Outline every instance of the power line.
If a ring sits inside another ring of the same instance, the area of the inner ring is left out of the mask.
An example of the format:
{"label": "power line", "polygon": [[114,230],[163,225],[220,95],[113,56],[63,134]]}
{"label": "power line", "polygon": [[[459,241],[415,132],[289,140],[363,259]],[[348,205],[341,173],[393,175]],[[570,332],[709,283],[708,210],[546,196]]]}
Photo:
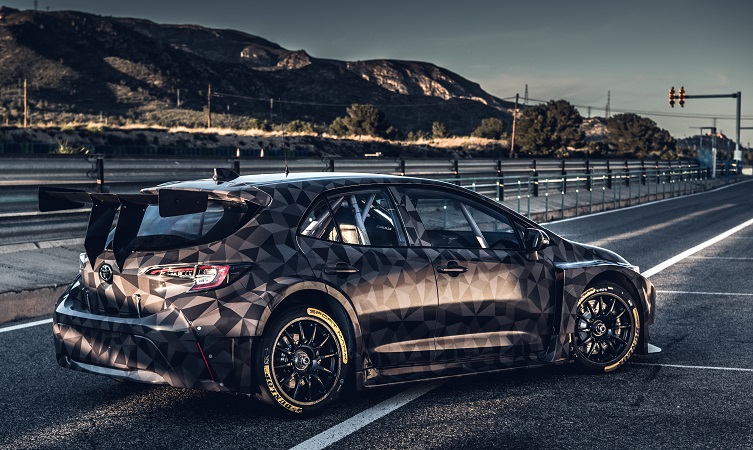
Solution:
{"label": "power line", "polygon": [[[619,113],[632,113],[645,116],[672,117],[678,118],[705,119],[734,120],[736,115],[714,114],[704,114],[676,113],[652,111],[619,109],[613,108],[609,104],[609,109],[603,107],[573,104],[576,108],[588,110],[604,111],[610,114]],[[276,102],[283,104],[307,106],[335,107],[344,108],[352,106],[352,103],[330,103],[287,100],[277,99]],[[409,104],[383,104],[367,103],[373,106],[380,108],[407,108],[441,106],[447,105],[447,101],[444,100],[440,102]],[[236,98],[245,100],[265,102],[270,102],[270,97],[255,97],[232,94],[213,92],[211,96],[218,97]],[[478,102],[478,100],[467,98],[454,98],[453,101],[470,102]],[[548,103],[548,100],[535,99],[528,97],[529,101],[536,102],[541,104]],[[516,96],[500,98],[501,101],[514,100]],[[753,120],[753,116],[741,116],[741,120]]]}
{"label": "power line", "polygon": [[[332,103],[310,102],[277,99],[276,102],[293,105],[314,106],[337,107],[348,107],[352,106],[352,103]],[[411,104],[382,104],[368,103],[369,104],[381,108],[408,108],[415,107],[438,106],[442,106],[447,104],[447,100],[440,102],[425,103]],[[234,94],[230,94],[214,92],[211,96],[218,97],[225,97],[242,99],[247,100],[269,102],[271,98],[252,97]],[[467,98],[453,98],[452,101],[473,102],[478,102],[478,100]]]}
{"label": "power line", "polygon": [[[632,113],[640,115],[683,118],[711,119],[730,120],[735,120],[737,115],[713,114],[674,113],[640,110],[617,109],[610,107],[610,113]],[[590,108],[594,110],[602,111],[606,111],[606,108],[593,106],[573,104],[571,105],[580,109],[586,109]],[[545,100],[535,99],[529,98],[529,100],[540,103],[549,103]],[[746,120],[753,120],[753,116],[741,116],[741,119]]]}

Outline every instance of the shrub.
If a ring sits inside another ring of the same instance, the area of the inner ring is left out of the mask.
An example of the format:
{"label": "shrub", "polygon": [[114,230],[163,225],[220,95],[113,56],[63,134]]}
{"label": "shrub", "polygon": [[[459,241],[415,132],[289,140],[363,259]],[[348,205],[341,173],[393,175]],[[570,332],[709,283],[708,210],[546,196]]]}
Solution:
{"label": "shrub", "polygon": [[434,122],[432,125],[432,137],[435,139],[442,139],[448,137],[448,133],[446,127],[443,123],[439,122]]}
{"label": "shrub", "polygon": [[247,129],[257,129],[263,131],[271,131],[272,128],[267,120],[260,119],[256,118],[252,118],[248,120],[246,125]]}
{"label": "shrub", "polygon": [[505,135],[505,130],[504,123],[498,118],[487,118],[482,120],[481,125],[472,132],[471,136],[475,137],[498,140],[503,138]]}
{"label": "shrub", "polygon": [[315,133],[316,131],[314,125],[309,122],[298,120],[294,120],[289,123],[287,127],[288,131],[292,133]]}
{"label": "shrub", "polygon": [[346,110],[347,116],[336,118],[330,126],[330,133],[339,136],[355,135],[360,136],[365,135],[379,137],[385,137],[387,129],[390,127],[382,111],[372,105],[353,104]]}

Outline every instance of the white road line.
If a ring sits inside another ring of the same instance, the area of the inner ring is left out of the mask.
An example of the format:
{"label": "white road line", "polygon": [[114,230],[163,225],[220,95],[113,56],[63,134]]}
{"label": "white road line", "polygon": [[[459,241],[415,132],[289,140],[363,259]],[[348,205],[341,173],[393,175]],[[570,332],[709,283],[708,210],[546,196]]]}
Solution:
{"label": "white road line", "polygon": [[416,399],[442,384],[441,382],[433,383],[420,384],[405,390],[386,400],[322,432],[295,446],[290,450],[305,450],[322,449],[334,443],[395,410]]}
{"label": "white road line", "polygon": [[636,205],[588,214],[549,222],[543,222],[539,225],[557,224],[580,219],[597,216],[605,214],[633,209],[650,205],[653,205],[674,200],[688,198],[700,195],[712,193],[720,191],[734,186],[738,186],[746,183],[753,182],[753,180],[747,180],[741,182],[730,184],[714,189],[693,194],[684,195],[643,203]]}
{"label": "white road line", "polygon": [[710,259],[727,260],[748,261],[753,261],[753,258],[739,257],[731,257],[711,256],[691,256],[688,258],[693,259]]}
{"label": "white road line", "polygon": [[642,275],[647,278],[652,276],[660,272],[682,260],[738,232],[753,224],[753,218],[708,240],[677,255],[643,272]]}
{"label": "white road line", "polygon": [[661,290],[657,290],[656,293],[667,294],[672,294],[695,295],[722,296],[753,296],[753,293],[733,293],[711,292],[706,292],[684,291]]}
{"label": "white road line", "polygon": [[0,328],[0,333],[12,331],[31,327],[41,325],[48,324],[52,324],[52,318],[40,320],[12,326]]}
{"label": "white road line", "polygon": [[710,366],[699,366],[683,365],[669,364],[647,363],[629,363],[629,365],[644,366],[652,366],[674,368],[688,369],[707,370],[731,371],[740,372],[753,372],[753,369],[745,368],[724,367]]}
{"label": "white road line", "polygon": [[[418,398],[442,384],[442,383],[421,384],[408,389],[322,432],[295,446],[290,450],[302,450],[321,449],[345,437]],[[701,250],[720,241],[753,223],[753,219],[746,222],[676,256],[644,272],[645,278],[655,274]],[[726,186],[710,191],[651,202],[639,205],[613,210],[557,221],[557,223],[604,214],[621,210],[630,209],[680,198],[685,198],[697,195],[714,192],[733,186],[748,182],[753,180]],[[635,365],[673,367],[680,368],[707,369],[753,372],[753,369],[710,367],[639,363],[631,363]],[[4,328],[0,328],[0,333],[39,325],[52,323],[52,318]]]}

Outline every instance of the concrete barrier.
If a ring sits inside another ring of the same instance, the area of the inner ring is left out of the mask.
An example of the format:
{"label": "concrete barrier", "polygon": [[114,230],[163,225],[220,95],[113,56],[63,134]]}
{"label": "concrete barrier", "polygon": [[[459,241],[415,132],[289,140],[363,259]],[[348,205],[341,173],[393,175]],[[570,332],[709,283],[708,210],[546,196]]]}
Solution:
{"label": "concrete barrier", "polygon": [[41,316],[52,314],[55,302],[67,289],[68,284],[50,286],[18,291],[13,291],[0,293],[0,323],[16,321]]}

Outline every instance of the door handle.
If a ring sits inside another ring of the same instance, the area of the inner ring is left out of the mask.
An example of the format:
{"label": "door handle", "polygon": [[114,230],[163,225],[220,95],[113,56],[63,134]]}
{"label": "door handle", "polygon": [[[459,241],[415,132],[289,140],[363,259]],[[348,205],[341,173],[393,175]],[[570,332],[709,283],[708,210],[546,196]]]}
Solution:
{"label": "door handle", "polygon": [[452,260],[447,263],[447,266],[439,266],[437,269],[438,272],[447,274],[456,275],[461,273],[465,273],[468,269],[464,266],[462,266],[456,261]]}
{"label": "door handle", "polygon": [[340,275],[351,274],[359,273],[359,269],[358,269],[341,262],[334,265],[325,265],[324,270],[325,274],[331,274],[329,275],[336,274]]}

